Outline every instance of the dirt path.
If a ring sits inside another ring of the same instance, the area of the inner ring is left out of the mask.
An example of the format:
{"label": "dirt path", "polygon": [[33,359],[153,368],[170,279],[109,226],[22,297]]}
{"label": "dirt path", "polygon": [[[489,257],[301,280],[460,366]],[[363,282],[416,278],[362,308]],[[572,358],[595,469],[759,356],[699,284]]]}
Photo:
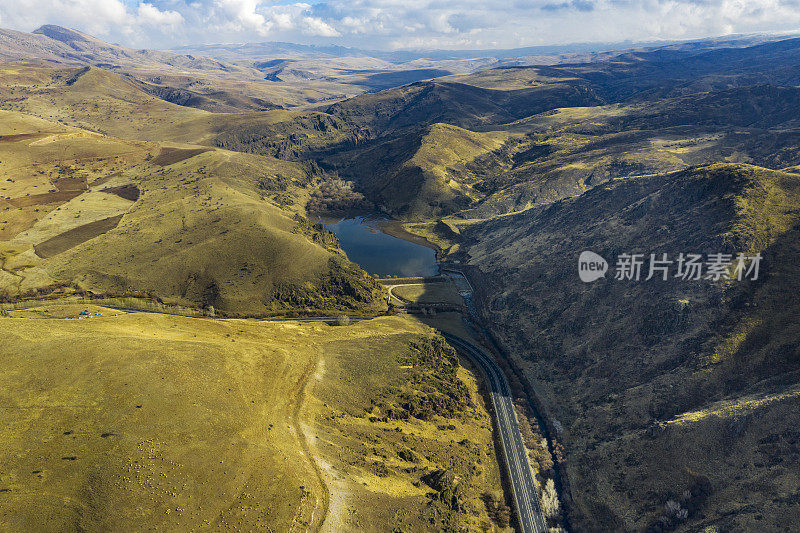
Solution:
{"label": "dirt path", "polygon": [[[313,438],[311,426],[302,420],[303,409],[306,404],[307,395],[312,384],[321,379],[324,372],[324,361],[321,351],[319,356],[309,364],[302,378],[302,387],[292,414],[293,423],[303,455],[305,456],[314,472],[317,481],[316,502],[311,512],[306,531],[320,531],[328,515],[330,504],[330,496],[328,487],[325,481],[325,477],[313,452],[311,443]],[[294,531],[297,524],[293,524],[292,531]]]}

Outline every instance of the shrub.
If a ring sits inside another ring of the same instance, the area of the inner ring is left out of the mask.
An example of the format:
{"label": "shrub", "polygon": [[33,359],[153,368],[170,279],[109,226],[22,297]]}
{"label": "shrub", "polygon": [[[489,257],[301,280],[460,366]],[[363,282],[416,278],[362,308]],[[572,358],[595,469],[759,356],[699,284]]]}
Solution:
{"label": "shrub", "polygon": [[499,527],[504,528],[510,524],[511,511],[509,506],[505,504],[500,495],[501,494],[485,492],[482,497],[487,509],[487,513],[490,517]]}

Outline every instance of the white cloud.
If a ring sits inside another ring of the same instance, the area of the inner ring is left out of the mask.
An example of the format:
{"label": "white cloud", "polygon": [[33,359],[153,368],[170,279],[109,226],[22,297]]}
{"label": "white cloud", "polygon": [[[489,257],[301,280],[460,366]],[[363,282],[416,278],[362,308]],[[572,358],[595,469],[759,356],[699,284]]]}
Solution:
{"label": "white cloud", "polygon": [[137,21],[143,24],[147,24],[155,26],[174,28],[184,22],[184,18],[179,12],[170,10],[162,11],[151,4],[147,3],[141,3],[138,7],[138,16]]}
{"label": "white cloud", "polygon": [[91,35],[109,39],[124,37],[132,44],[138,41],[147,42],[149,32],[161,32],[181,24],[183,18],[178,11],[162,11],[150,3],[137,3],[135,9],[128,6],[120,0],[27,0],[23,2],[7,2],[0,6],[0,17],[5,27],[26,31],[30,31],[44,24],[56,24],[80,30]]}
{"label": "white cloud", "polygon": [[29,31],[46,22],[75,28],[100,37],[129,44],[166,47],[180,44],[277,40],[339,44],[370,47],[442,47],[467,48],[492,44],[498,47],[510,47],[596,41],[604,42],[628,40],[684,39],[733,33],[768,31],[800,31],[800,0],[492,0],[330,0],[287,3],[270,0],[73,0],[42,0],[4,1],[0,4],[0,20],[4,26]]}
{"label": "white cloud", "polygon": [[327,37],[336,37],[341,35],[336,29],[321,19],[314,17],[303,17],[304,31],[306,34]]}
{"label": "white cloud", "polygon": [[266,34],[270,30],[265,17],[255,11],[260,4],[259,0],[216,0],[215,3],[222,13],[232,22],[237,23],[240,30],[253,30],[261,34]]}

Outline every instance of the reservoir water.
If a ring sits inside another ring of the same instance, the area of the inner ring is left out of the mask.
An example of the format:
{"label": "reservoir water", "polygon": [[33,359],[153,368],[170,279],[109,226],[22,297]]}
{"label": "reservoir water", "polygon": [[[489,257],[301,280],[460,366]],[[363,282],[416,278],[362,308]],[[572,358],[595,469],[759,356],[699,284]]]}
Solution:
{"label": "reservoir water", "polygon": [[395,237],[386,233],[382,229],[389,223],[385,219],[370,217],[356,217],[343,219],[321,219],[325,228],[336,235],[342,248],[350,260],[358,264],[369,273],[378,276],[432,276],[438,274],[438,266],[436,262],[435,251],[431,248]]}

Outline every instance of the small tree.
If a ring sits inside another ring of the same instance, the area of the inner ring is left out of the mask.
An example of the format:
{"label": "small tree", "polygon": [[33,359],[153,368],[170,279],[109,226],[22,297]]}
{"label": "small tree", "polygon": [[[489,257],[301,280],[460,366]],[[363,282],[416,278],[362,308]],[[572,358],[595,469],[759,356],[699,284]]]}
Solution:
{"label": "small tree", "polygon": [[553,479],[548,479],[543,489],[541,501],[543,513],[548,520],[557,520],[560,516],[560,504]]}
{"label": "small tree", "polygon": [[220,297],[220,291],[218,285],[214,279],[210,279],[205,285],[200,295],[200,300],[201,306],[207,309],[217,304]]}
{"label": "small tree", "polygon": [[351,322],[350,317],[346,316],[343,315],[336,318],[334,324],[337,326],[346,326],[350,324]]}

